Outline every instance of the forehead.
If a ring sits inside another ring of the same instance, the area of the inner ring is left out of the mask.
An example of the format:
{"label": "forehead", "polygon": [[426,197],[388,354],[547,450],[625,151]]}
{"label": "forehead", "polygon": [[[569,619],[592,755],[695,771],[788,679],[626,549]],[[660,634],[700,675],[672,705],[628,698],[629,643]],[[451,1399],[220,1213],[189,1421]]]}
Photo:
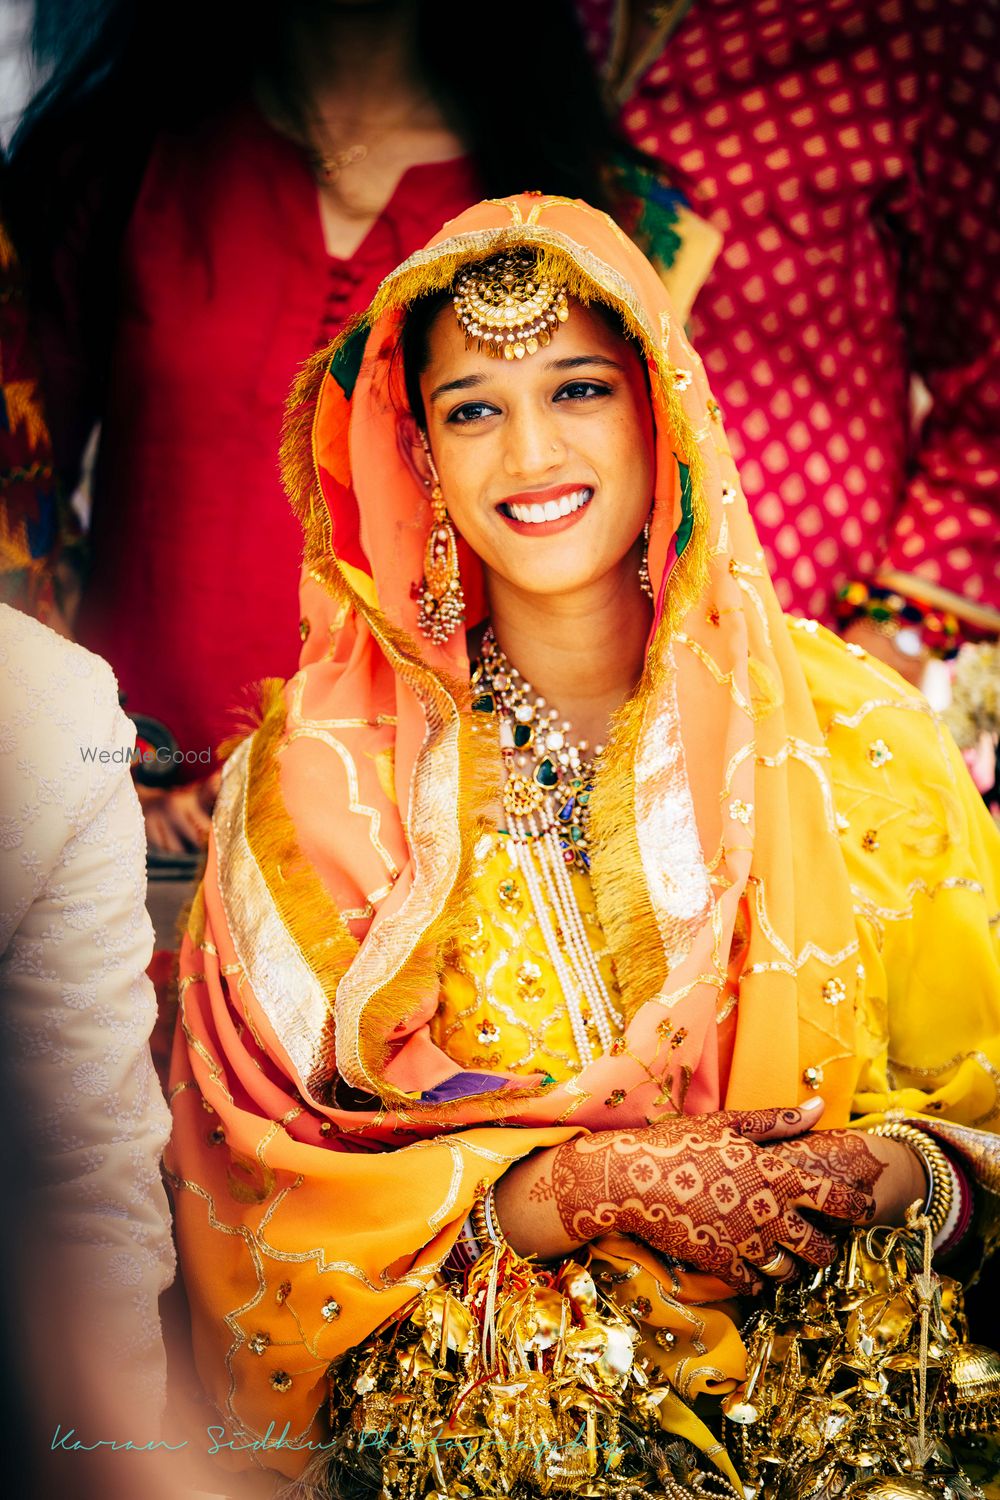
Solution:
{"label": "forehead", "polygon": [[441,308],[430,327],[428,341],[428,365],[424,376],[434,384],[475,375],[492,380],[528,380],[548,373],[554,363],[570,358],[578,359],[589,354],[613,360],[623,365],[636,362],[638,357],[633,345],[612,325],[613,312],[592,308],[570,298],[568,320],[557,327],[549,345],[519,361],[500,359],[486,355],[475,346],[467,348],[465,334],[449,301]]}

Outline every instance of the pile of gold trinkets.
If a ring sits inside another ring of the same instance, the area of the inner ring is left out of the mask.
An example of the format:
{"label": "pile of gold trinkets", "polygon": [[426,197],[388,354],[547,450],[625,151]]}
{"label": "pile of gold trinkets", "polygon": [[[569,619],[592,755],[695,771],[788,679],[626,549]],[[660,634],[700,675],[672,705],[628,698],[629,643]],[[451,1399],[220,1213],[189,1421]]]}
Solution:
{"label": "pile of gold trinkets", "polygon": [[748,1376],[743,1389],[725,1400],[722,1407],[740,1435],[733,1456],[746,1481],[747,1500],[983,1500],[983,1492],[962,1471],[955,1452],[955,1438],[972,1447],[1000,1428],[1000,1355],[968,1342],[960,1285],[931,1271],[930,1225],[913,1214],[906,1229],[855,1230],[837,1263],[808,1282],[778,1288],[773,1309],[756,1314],[749,1343]]}
{"label": "pile of gold trinkets", "polygon": [[739,1500],[729,1483],[691,1448],[661,1432],[655,1416],[656,1399],[635,1356],[639,1330],[598,1289],[587,1267],[572,1261],[550,1269],[522,1260],[505,1245],[484,1255],[470,1273],[465,1293],[447,1283],[431,1287],[398,1322],[343,1359],[331,1374],[331,1430],[337,1436],[307,1477],[307,1493],[351,1500],[377,1496],[381,1500],[473,1500],[474,1496],[532,1500],[545,1496],[585,1497],[589,1500]]}
{"label": "pile of gold trinkets", "polygon": [[662,1432],[656,1414],[662,1394],[650,1382],[638,1353],[641,1331],[598,1287],[586,1266],[573,1261],[550,1267],[523,1260],[503,1244],[481,1257],[464,1284],[439,1279],[402,1314],[333,1366],[330,1377],[330,1441],[316,1457],[295,1494],[318,1500],[530,1500],[552,1496],[591,1500],[987,1500],[964,1471],[955,1448],[989,1447],[1000,1426],[1000,1355],[968,1342],[959,1284],[932,1272],[930,1223],[913,1213],[908,1228],[855,1230],[836,1264],[807,1283],[777,1287],[773,1305],[755,1312],[748,1328],[748,1380],[723,1402],[725,1446],[743,1480],[742,1496],[694,1449]]}

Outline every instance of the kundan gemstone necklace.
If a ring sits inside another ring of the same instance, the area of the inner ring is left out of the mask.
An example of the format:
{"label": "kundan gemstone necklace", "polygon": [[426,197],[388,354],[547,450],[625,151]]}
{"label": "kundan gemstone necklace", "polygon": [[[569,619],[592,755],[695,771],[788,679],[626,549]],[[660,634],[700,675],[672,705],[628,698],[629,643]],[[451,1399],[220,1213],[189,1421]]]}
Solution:
{"label": "kundan gemstone necklace", "polygon": [[480,659],[473,674],[473,710],[499,716],[500,747],[506,774],[502,800],[507,820],[511,860],[524,878],[542,936],[561,984],[579,1057],[584,1064],[594,1056],[592,1033],[605,1051],[624,1023],[608,992],[577,904],[570,875],[572,867],[589,872],[588,813],[596,764],[605,747],[572,740],[572,726],[532,690],[509,661],[488,626],[483,638]]}

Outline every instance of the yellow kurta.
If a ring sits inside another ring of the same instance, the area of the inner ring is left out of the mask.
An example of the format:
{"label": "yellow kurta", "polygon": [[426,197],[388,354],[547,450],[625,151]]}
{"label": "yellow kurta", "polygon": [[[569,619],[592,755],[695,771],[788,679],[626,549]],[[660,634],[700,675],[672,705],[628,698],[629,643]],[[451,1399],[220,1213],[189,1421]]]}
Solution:
{"label": "yellow kurta", "polygon": [[[831,984],[827,1004],[856,1006],[859,1076],[855,1112],[866,1116],[897,1108],[988,1131],[1000,1126],[1000,888],[996,833],[948,733],[921,697],[898,698],[898,677],[868,658],[863,667],[852,649],[810,622],[797,622],[792,632],[824,730],[828,757],[821,770],[828,780],[854,897],[860,952],[855,992]],[[474,888],[466,919],[446,953],[440,1005],[433,1029],[436,1043],[464,1068],[546,1074],[560,1081],[580,1070],[580,1064],[558,978],[540,933],[527,889],[511,858],[505,833],[485,834],[475,849]],[[598,921],[590,878],[574,867],[570,880],[611,998],[619,996],[614,965]],[[803,1096],[824,1086],[821,1067],[803,1081]],[[876,691],[882,671],[889,692]],[[824,900],[820,881],[814,899]]]}
{"label": "yellow kurta", "polygon": [[[543,1074],[561,1081],[580,1070],[580,1061],[560,983],[540,931],[528,890],[510,855],[508,835],[496,832],[484,835],[475,849],[474,896],[468,915],[446,951],[441,1003],[432,1032],[436,1043],[465,1068]],[[616,1003],[619,995],[614,964],[598,920],[589,876],[574,867],[569,873],[580,912],[610,998]],[[591,1021],[587,1032],[597,1037]]]}

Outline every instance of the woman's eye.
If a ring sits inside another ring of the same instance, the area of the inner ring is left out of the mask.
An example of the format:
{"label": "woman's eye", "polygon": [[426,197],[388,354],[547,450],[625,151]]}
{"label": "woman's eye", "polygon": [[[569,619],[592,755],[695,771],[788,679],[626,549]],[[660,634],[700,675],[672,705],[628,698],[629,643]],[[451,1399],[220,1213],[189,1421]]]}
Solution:
{"label": "woman's eye", "polygon": [[460,425],[466,425],[496,413],[496,408],[484,402],[466,402],[450,413],[446,420],[450,423]]}
{"label": "woman's eye", "polygon": [[610,387],[601,382],[590,380],[577,380],[562,386],[556,394],[555,400],[585,400],[610,394]]}

